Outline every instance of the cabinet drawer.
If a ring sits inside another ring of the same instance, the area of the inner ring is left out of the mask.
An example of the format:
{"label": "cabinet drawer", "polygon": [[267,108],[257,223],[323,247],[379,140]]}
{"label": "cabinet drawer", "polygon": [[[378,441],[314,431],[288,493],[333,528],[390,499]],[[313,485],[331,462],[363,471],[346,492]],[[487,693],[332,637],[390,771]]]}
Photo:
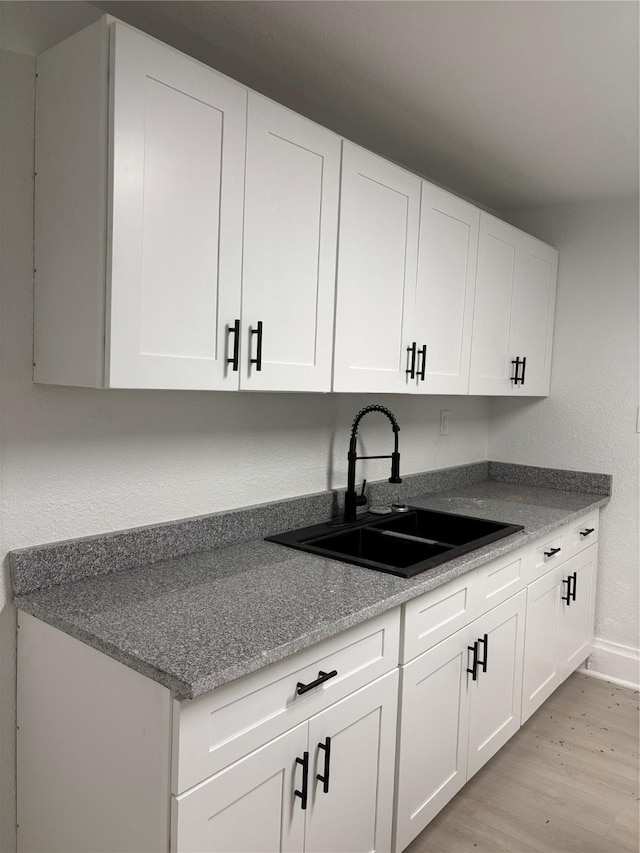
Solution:
{"label": "cabinet drawer", "polygon": [[536,580],[566,560],[570,555],[567,545],[567,530],[566,526],[553,531],[546,536],[532,544],[532,552],[529,558],[529,568],[527,582],[530,583]]}
{"label": "cabinet drawer", "polygon": [[567,557],[577,554],[598,541],[599,535],[599,510],[597,509],[583,516],[576,521],[570,523],[565,527],[566,532],[565,536],[566,540],[568,553]]}
{"label": "cabinet drawer", "polygon": [[524,547],[489,562],[477,570],[478,602],[477,614],[481,615],[502,602],[525,587],[527,580],[526,572],[528,550]]}
{"label": "cabinet drawer", "polygon": [[[198,698],[192,700],[174,701],[174,728],[172,766],[172,792],[179,794],[301,722],[395,667],[398,662],[400,613],[398,608],[389,612]],[[307,685],[317,680],[321,672],[330,673],[336,670],[336,675],[300,695],[297,690],[298,684]]]}
{"label": "cabinet drawer", "polygon": [[404,626],[401,662],[406,663],[452,634],[473,620],[477,611],[477,576],[475,571],[471,571],[428,592],[404,605]]}

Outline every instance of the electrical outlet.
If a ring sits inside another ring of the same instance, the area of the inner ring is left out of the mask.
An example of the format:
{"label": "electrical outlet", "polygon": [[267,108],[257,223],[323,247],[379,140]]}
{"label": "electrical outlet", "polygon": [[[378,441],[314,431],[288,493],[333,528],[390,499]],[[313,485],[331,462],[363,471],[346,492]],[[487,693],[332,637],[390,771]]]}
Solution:
{"label": "electrical outlet", "polygon": [[449,431],[449,422],[450,410],[441,410],[440,427],[440,436],[448,435]]}

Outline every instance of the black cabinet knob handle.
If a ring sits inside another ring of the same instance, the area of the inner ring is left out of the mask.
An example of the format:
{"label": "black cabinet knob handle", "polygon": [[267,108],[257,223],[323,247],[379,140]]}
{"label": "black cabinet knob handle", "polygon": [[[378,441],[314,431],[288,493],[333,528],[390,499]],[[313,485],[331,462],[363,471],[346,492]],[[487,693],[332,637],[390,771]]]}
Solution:
{"label": "black cabinet knob handle", "polygon": [[328,794],[329,790],[330,767],[331,753],[331,738],[327,736],[324,743],[319,743],[317,748],[324,750],[324,769],[323,774],[317,774],[316,779],[323,783],[323,792]]}
{"label": "black cabinet knob handle", "polygon": [[255,365],[257,371],[261,371],[262,363],[262,353],[263,331],[263,325],[262,321],[258,321],[255,329],[251,327],[250,332],[251,336],[256,335],[257,337],[257,342],[256,357],[250,359],[250,364]]}
{"label": "black cabinet knob handle", "polygon": [[569,578],[563,579],[562,583],[567,585],[566,597],[564,594],[561,599],[566,602],[569,607],[572,599],[571,590],[571,576],[567,576]]}
{"label": "black cabinet knob handle", "polygon": [[233,326],[227,327],[227,333],[228,337],[232,334],[234,335],[233,352],[232,357],[226,359],[226,363],[232,365],[232,370],[237,372],[239,368],[239,354],[240,332],[240,319],[235,319]]}
{"label": "black cabinet knob handle", "polygon": [[297,683],[297,694],[301,695],[316,687],[334,677],[338,675],[337,670],[334,670],[328,673],[320,670],[317,678],[313,681],[307,684],[300,682]]}
{"label": "black cabinet knob handle", "polygon": [[594,532],[595,528],[587,528],[584,530],[579,532],[581,537],[586,537],[592,533]]}
{"label": "black cabinet knob handle", "polygon": [[298,757],[296,759],[296,763],[302,765],[302,790],[294,790],[294,796],[300,797],[302,810],[307,810],[308,792],[308,780],[309,758],[309,751],[304,751],[302,759]]}
{"label": "black cabinet knob handle", "polygon": [[411,379],[415,379],[416,357],[416,342],[414,341],[411,346],[407,347],[407,368],[405,372]]}
{"label": "black cabinet knob handle", "polygon": [[552,548],[548,551],[544,551],[544,555],[547,559],[553,556],[561,551],[560,547],[556,548]]}

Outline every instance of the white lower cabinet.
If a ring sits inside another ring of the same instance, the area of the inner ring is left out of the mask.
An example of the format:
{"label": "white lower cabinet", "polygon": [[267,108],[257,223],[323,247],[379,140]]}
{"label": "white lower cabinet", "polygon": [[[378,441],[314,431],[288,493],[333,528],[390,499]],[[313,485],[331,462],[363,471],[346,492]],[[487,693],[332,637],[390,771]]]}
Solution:
{"label": "white lower cabinet", "polygon": [[553,690],[586,659],[592,648],[598,528],[597,511],[428,591],[398,607],[192,700],[179,700],[166,688],[32,616],[19,613],[18,674],[18,853],[64,853],[109,850],[157,853],[361,853],[403,850],[463,786],[506,742]]}
{"label": "white lower cabinet", "polygon": [[395,850],[402,851],[465,783],[519,729],[526,595],[523,591],[504,602],[402,668],[402,681],[398,771],[397,816]]}
{"label": "white lower cabinet", "polygon": [[172,818],[172,851],[183,853],[280,853],[308,851],[312,853],[353,853],[389,850],[391,838],[398,674],[393,671],[301,724],[192,789],[174,799]]}
{"label": "white lower cabinet", "polygon": [[528,589],[526,638],[524,664],[522,718],[523,724],[565,678],[573,672],[588,656],[593,646],[593,630],[595,583],[597,560],[597,543],[576,554],[530,585]]}

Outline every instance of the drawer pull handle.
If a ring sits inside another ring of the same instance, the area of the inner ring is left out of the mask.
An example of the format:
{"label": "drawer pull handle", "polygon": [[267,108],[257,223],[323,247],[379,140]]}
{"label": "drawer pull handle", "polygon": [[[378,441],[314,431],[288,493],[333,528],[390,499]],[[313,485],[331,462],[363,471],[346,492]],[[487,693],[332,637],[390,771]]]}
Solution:
{"label": "drawer pull handle", "polygon": [[583,531],[580,531],[580,536],[585,537],[589,535],[594,532],[595,528],[587,528]]}
{"label": "drawer pull handle", "polygon": [[307,684],[300,682],[297,683],[297,695],[301,695],[316,687],[337,675],[337,669],[327,673],[320,670],[317,679]]}
{"label": "drawer pull handle", "polygon": [[485,633],[482,638],[478,638],[478,644],[482,643],[484,647],[483,656],[483,660],[477,660],[478,665],[482,665],[482,671],[486,673],[487,669],[488,651],[488,635]]}
{"label": "drawer pull handle", "polygon": [[298,757],[296,759],[296,763],[302,765],[303,770],[302,783],[302,791],[294,790],[294,796],[300,797],[302,810],[307,810],[308,792],[308,779],[309,759],[309,755],[308,751],[304,751],[302,759]]}
{"label": "drawer pull handle", "polygon": [[477,680],[478,651],[478,641],[475,641],[473,646],[468,646],[468,650],[473,652],[473,660],[471,668],[467,668],[466,672],[472,675],[472,680],[475,681]]}
{"label": "drawer pull handle", "polygon": [[323,774],[317,774],[316,779],[323,783],[323,792],[328,794],[329,790],[330,767],[331,751],[331,738],[327,736],[325,739],[325,743],[319,743],[317,748],[324,750],[324,770]]}
{"label": "drawer pull handle", "polygon": [[561,551],[560,547],[556,548],[552,548],[548,551],[544,551],[544,557],[549,558],[553,556]]}

